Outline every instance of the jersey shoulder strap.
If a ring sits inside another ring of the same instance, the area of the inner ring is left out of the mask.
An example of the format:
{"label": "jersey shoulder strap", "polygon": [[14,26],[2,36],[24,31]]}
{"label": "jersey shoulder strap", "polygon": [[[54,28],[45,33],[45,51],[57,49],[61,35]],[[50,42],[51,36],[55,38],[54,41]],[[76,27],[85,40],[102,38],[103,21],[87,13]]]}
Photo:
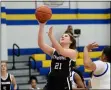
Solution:
{"label": "jersey shoulder strap", "polygon": [[9,73],[8,72],[8,77],[10,81],[11,83],[12,81],[12,77],[10,76],[13,76]]}
{"label": "jersey shoulder strap", "polygon": [[54,55],[56,51],[54,47],[52,54],[52,57]]}

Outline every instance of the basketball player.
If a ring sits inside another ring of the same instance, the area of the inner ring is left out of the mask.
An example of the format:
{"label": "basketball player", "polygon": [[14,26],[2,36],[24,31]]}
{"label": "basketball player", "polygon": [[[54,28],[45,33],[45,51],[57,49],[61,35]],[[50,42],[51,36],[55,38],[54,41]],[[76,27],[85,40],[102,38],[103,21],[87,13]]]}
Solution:
{"label": "basketball player", "polygon": [[85,89],[86,86],[84,82],[85,82],[81,72],[78,70],[77,69],[78,65],[77,67],[75,63],[77,62],[71,61],[72,69],[72,75],[70,79],[71,79],[72,85],[72,89],[76,90],[74,89],[77,88],[81,89],[79,88],[84,89]]}
{"label": "basketball player", "polygon": [[31,84],[29,88],[29,90],[39,90],[41,89],[37,87],[37,78],[35,76],[31,76],[30,79],[30,84]]}
{"label": "basketball player", "polygon": [[48,45],[44,43],[44,38],[43,38],[44,36],[43,35],[45,23],[39,23],[39,27],[38,40],[38,44],[39,46],[44,52],[52,57],[51,68],[51,70],[48,76],[48,79],[46,87],[47,87],[46,90],[72,90],[71,88],[70,81],[70,77],[69,79],[71,68],[70,69],[71,63],[71,59],[76,60],[77,54],[76,50],[74,50],[76,46],[76,42],[72,35],[69,33],[63,34],[61,38],[60,39],[60,43],[58,43],[58,42],[55,38],[52,33],[52,28],[53,30],[52,26],[49,30],[48,35],[50,39],[50,41],[51,41],[54,48],[53,48]]}
{"label": "basketball player", "polygon": [[7,63],[4,61],[2,61],[1,64],[1,90],[10,90],[11,86],[12,83],[14,86],[14,90],[17,90],[17,86],[16,82],[15,77],[7,72]]}
{"label": "basketball player", "polygon": [[93,71],[93,73],[91,81],[92,89],[110,89],[110,70],[111,56],[111,47],[108,47],[104,48],[103,53],[102,51],[101,59],[97,61],[93,62],[92,61],[89,55],[89,51],[94,48],[99,46],[97,45],[99,44],[93,43],[91,44],[90,44],[84,48],[84,64],[85,68],[86,68]]}
{"label": "basketball player", "polygon": [[78,88],[78,89],[82,88],[80,89],[85,89],[85,87],[84,83],[79,75],[74,71],[72,71],[72,75],[70,79],[71,79],[72,86],[72,90],[74,90]]}

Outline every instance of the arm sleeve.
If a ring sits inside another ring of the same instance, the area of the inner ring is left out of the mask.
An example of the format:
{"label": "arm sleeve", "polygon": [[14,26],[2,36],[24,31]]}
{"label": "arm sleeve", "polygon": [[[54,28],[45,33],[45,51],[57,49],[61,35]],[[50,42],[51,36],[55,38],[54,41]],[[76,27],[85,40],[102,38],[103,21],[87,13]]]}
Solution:
{"label": "arm sleeve", "polygon": [[95,69],[94,74],[101,74],[105,71],[106,67],[106,63],[99,60],[94,62],[96,66],[96,71]]}

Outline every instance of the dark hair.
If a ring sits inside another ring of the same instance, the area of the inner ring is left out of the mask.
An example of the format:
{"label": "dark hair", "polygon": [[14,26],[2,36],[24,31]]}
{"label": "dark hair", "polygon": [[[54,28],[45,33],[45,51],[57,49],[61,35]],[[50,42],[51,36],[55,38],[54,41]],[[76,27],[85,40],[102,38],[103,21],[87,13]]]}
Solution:
{"label": "dark hair", "polygon": [[69,48],[72,49],[76,49],[76,41],[74,37],[71,33],[65,33],[63,34],[68,34],[70,37],[70,39],[72,42]]}
{"label": "dark hair", "polygon": [[65,31],[65,33],[71,33],[69,34],[73,35],[73,32],[69,30]]}
{"label": "dark hair", "polygon": [[107,58],[107,60],[110,64],[111,62],[111,46],[108,46],[104,48],[103,53]]}
{"label": "dark hair", "polygon": [[32,80],[35,80],[37,84],[37,78],[35,76],[31,76],[30,78],[30,82],[31,84]]}
{"label": "dark hair", "polygon": [[69,34],[73,35],[73,29],[69,27],[73,27],[70,25],[66,28],[68,29],[64,32],[67,33],[71,33]]}

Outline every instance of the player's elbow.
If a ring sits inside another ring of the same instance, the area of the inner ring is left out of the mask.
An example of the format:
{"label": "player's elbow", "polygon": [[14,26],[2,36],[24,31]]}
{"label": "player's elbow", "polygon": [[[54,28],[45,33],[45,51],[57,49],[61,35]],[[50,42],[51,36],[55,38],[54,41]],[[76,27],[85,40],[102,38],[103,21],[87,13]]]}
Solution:
{"label": "player's elbow", "polygon": [[38,43],[39,48],[43,49],[42,48],[43,46],[42,45]]}
{"label": "player's elbow", "polygon": [[45,50],[45,46],[42,44],[38,44],[39,48],[44,51]]}
{"label": "player's elbow", "polygon": [[38,45],[41,49],[42,44],[39,42],[38,41]]}
{"label": "player's elbow", "polygon": [[44,43],[43,43],[40,41],[38,41],[38,45],[41,49],[42,48],[44,47]]}
{"label": "player's elbow", "polygon": [[84,59],[83,61],[84,65],[86,68],[90,67],[90,63],[88,59]]}
{"label": "player's elbow", "polygon": [[38,43],[37,41],[39,48],[40,46],[40,48],[44,46],[44,40],[43,42],[42,38],[38,38]]}

